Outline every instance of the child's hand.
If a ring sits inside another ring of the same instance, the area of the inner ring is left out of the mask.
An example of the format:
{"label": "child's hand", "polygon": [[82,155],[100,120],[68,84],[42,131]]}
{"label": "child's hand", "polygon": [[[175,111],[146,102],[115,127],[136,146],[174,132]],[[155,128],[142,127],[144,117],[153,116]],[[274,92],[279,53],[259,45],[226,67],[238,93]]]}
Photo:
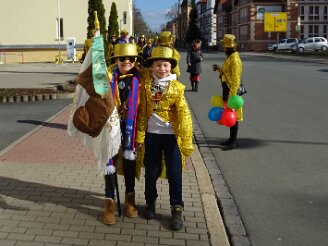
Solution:
{"label": "child's hand", "polygon": [[144,146],[143,145],[142,143],[137,143],[137,144],[136,148],[139,149],[140,149]]}

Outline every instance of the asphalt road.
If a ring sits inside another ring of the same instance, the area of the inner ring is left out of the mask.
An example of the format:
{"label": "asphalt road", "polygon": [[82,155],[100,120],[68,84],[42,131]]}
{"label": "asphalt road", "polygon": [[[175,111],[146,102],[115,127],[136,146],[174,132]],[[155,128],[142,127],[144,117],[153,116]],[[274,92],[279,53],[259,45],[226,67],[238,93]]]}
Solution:
{"label": "asphalt road", "polygon": [[244,72],[242,78],[248,91],[244,98],[244,122],[240,124],[239,139],[240,148],[232,151],[222,151],[217,144],[229,137],[229,129],[209,121],[207,115],[210,108],[210,97],[216,94],[221,94],[221,87],[219,83],[217,74],[211,70],[211,63],[222,64],[225,58],[223,54],[204,54],[205,60],[202,65],[203,71],[201,75],[202,79],[198,93],[191,92],[185,65],[185,54],[181,53],[181,64],[183,73],[181,78],[187,86],[186,95],[201,127],[207,142],[210,146],[238,207],[249,238],[253,245],[257,246],[270,245],[306,246],[319,245],[328,245],[328,174],[328,131],[327,100],[328,82],[327,78],[328,66],[312,63],[277,59],[269,57],[260,57],[246,54],[242,55]]}
{"label": "asphalt road", "polygon": [[68,99],[66,100],[53,100],[43,101],[8,103],[0,103],[0,145],[0,150],[1,150],[8,146],[13,142],[43,123],[55,114],[64,108],[72,102],[72,99]]}

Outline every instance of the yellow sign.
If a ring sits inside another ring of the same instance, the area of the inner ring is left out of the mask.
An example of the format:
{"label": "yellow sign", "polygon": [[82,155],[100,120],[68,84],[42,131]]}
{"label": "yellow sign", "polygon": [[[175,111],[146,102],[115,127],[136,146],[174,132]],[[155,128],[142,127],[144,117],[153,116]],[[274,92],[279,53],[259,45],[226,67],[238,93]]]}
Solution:
{"label": "yellow sign", "polygon": [[287,30],[287,13],[285,12],[265,12],[264,17],[264,32],[286,32]]}

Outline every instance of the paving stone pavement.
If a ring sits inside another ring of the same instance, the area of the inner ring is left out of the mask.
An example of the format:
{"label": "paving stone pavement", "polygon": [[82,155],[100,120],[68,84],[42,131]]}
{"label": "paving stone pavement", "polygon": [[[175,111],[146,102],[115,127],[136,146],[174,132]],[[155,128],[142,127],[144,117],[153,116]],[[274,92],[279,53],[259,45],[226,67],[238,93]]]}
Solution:
{"label": "paving stone pavement", "polygon": [[[97,167],[96,160],[88,149],[84,147],[80,141],[69,136],[66,131],[68,117],[70,112],[70,108],[66,108],[44,124],[26,135],[12,145],[0,152],[0,245],[26,246],[74,245],[114,245],[118,246],[129,245],[223,245],[229,245],[220,213],[217,207],[213,190],[205,183],[207,172],[199,157],[199,152],[194,153],[187,161],[183,179],[183,187],[185,207],[183,214],[185,222],[185,226],[182,231],[176,232],[171,231],[169,226],[170,218],[170,212],[167,180],[159,179],[158,184],[159,195],[156,211],[159,216],[156,220],[145,220],[140,211],[140,217],[132,219],[123,216],[117,217],[118,223],[112,226],[108,226],[102,223],[104,185],[103,178],[97,175]],[[143,191],[144,181],[142,173],[140,180],[136,182],[136,202],[141,212],[145,206]],[[121,206],[124,200],[123,178],[119,175]]]}

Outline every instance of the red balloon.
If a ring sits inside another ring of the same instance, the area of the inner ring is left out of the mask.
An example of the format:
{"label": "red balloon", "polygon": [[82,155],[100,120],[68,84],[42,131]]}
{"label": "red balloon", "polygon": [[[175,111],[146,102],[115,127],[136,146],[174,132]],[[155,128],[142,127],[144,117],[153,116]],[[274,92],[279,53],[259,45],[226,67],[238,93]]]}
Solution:
{"label": "red balloon", "polygon": [[219,125],[223,125],[222,120],[223,119],[219,119],[218,121],[217,119],[217,124]]}
{"label": "red balloon", "polygon": [[236,112],[233,110],[225,110],[222,115],[221,120],[223,124],[224,125],[228,127],[231,127],[235,125],[237,120]]}

